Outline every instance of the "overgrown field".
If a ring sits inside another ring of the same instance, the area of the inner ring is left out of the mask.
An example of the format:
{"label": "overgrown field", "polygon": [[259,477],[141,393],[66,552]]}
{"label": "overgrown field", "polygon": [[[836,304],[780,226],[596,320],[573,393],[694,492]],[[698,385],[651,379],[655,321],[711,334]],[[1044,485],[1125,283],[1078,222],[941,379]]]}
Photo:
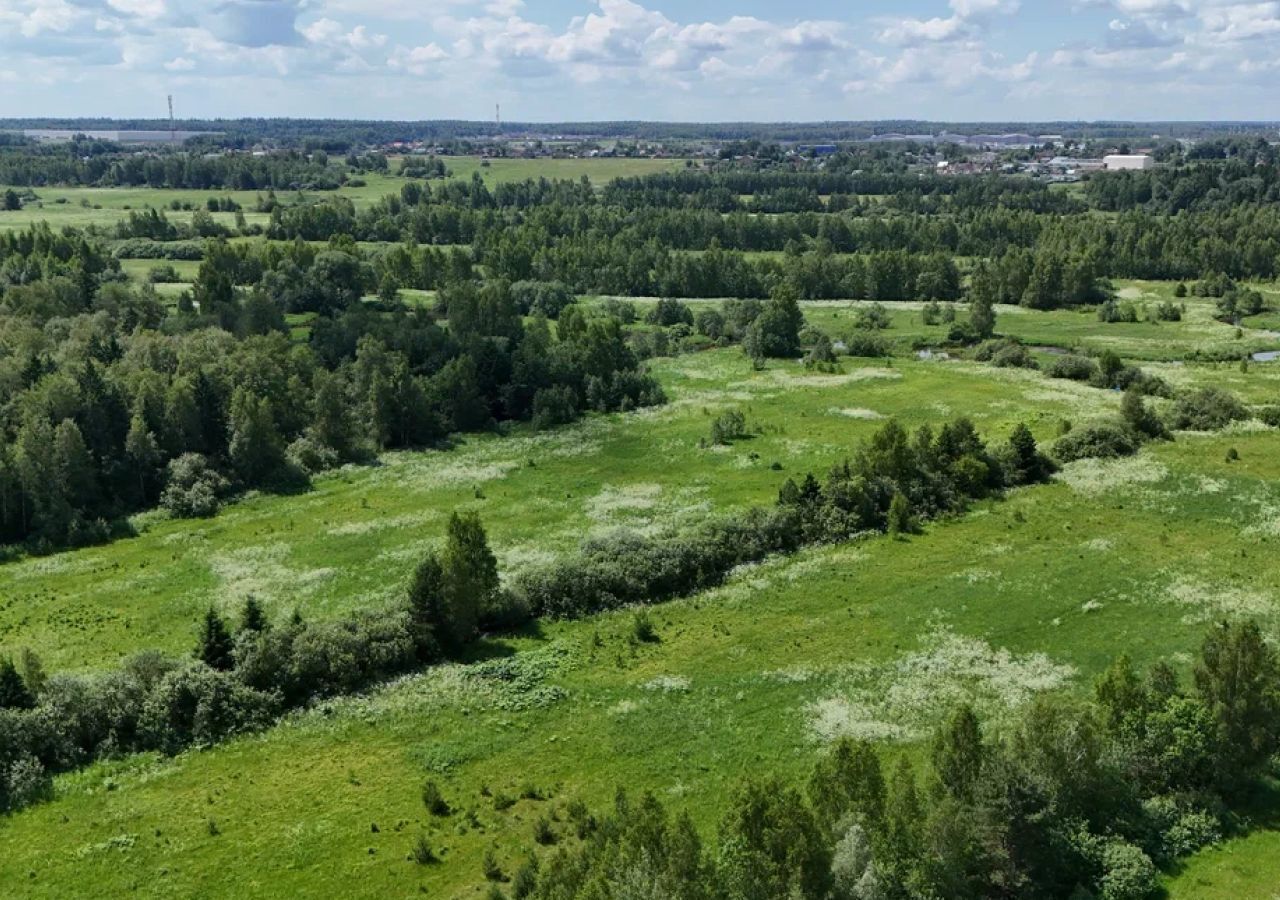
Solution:
{"label": "overgrown field", "polygon": [[[1280,534],[1280,459],[1276,432],[1250,424],[1219,435],[1182,435],[1126,461],[1075,463],[1050,485],[1025,489],[904,541],[876,538],[749,567],[720,589],[655,609],[657,643],[636,643],[629,611],[573,623],[546,623],[535,632],[483,644],[474,663],[437,668],[360,698],[328,703],[265,733],[173,759],[133,758],[58,778],[55,799],[0,822],[0,881],[26,896],[136,893],[143,896],[241,896],[261,889],[268,871],[274,893],[475,896],[487,849],[509,875],[532,849],[537,819],[566,836],[565,806],[575,799],[602,806],[618,785],[651,790],[714,829],[728,784],[751,772],[802,776],[824,743],[842,735],[869,737],[908,754],[957,700],[968,698],[996,722],[1041,690],[1087,691],[1099,670],[1122,651],[1143,665],[1166,657],[1185,665],[1208,625],[1221,617],[1253,617],[1275,632],[1280,571],[1272,549]],[[659,360],[654,367],[672,400],[664,409],[595,418],[550,433],[468,438],[451,451],[389,455],[378,467],[346,469],[298,497],[255,497],[204,523],[141,519],[137,539],[0,566],[0,648],[34,647],[52,670],[102,668],[145,646],[178,652],[193,644],[197,617],[211,602],[231,613],[252,593],[278,618],[297,608],[310,619],[393,602],[420,554],[440,538],[450,509],[478,510],[507,574],[572,548],[585,537],[623,526],[645,530],[771,500],[784,477],[827,469],[889,416],[911,426],[967,414],[992,439],[1024,420],[1046,442],[1062,425],[1115,411],[1120,395],[1024,372],[956,361],[845,360],[840,374],[815,374],[782,362],[756,372],[737,349]],[[1175,897],[1253,896],[1276,880],[1269,832],[1194,858],[1172,886]],[[1224,384],[1257,404],[1275,397],[1272,367],[1153,366],[1179,385]],[[755,435],[725,448],[704,446],[713,417],[728,409],[742,410]],[[426,776],[436,778],[456,813],[444,820],[426,814],[419,791]],[[412,843],[423,832],[442,860],[426,867],[405,860]]]}

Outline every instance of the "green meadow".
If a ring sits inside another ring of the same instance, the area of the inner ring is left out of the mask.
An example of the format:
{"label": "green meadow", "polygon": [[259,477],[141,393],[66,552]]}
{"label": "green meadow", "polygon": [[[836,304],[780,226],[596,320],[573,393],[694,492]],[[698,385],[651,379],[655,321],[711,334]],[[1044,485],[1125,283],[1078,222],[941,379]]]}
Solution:
{"label": "green meadow", "polygon": [[[508,875],[535,850],[533,823],[545,817],[562,837],[569,802],[605,805],[618,785],[650,790],[713,830],[729,785],[750,772],[803,776],[825,743],[845,734],[876,739],[891,753],[912,753],[957,700],[972,700],[996,726],[1040,690],[1088,693],[1094,677],[1121,651],[1144,665],[1166,658],[1185,668],[1209,624],[1224,617],[1252,617],[1277,634],[1280,581],[1280,435],[1249,422],[1221,435],[1182,434],[1124,461],[1073,463],[1051,484],[1021,490],[901,541],[877,537],[743,568],[720,588],[653,609],[658,643],[636,643],[627,610],[483,642],[471,659],[294,715],[267,732],[173,758],[133,757],[58,777],[53,800],[0,821],[0,881],[27,896],[115,895],[232,897],[262,894],[270,871],[272,894],[474,897],[483,890],[482,858],[490,849]],[[318,479],[313,491],[293,497],[253,495],[210,520],[184,523],[144,514],[130,540],[0,565],[0,653],[34,647],[51,670],[100,670],[147,646],[181,654],[193,645],[197,618],[212,602],[231,614],[252,594],[275,616],[321,618],[394,604],[420,555],[440,540],[450,510],[479,511],[505,574],[556,558],[589,537],[623,527],[647,532],[772,500],[784,477],[825,472],[891,416],[912,427],[965,414],[993,442],[1023,421],[1046,443],[1071,423],[1114,413],[1120,396],[1035,373],[956,360],[844,359],[839,374],[814,374],[782,362],[757,372],[734,347],[653,361],[671,403],[645,412],[596,417],[555,431],[463,436],[451,450],[395,454]],[[1205,342],[1227,341],[1200,300],[1181,324],[1106,326],[1086,314],[1001,312],[1000,329],[1046,345],[1097,348],[1118,334],[1128,355],[1180,387],[1224,385],[1256,405],[1275,401],[1280,365],[1197,364],[1171,359]],[[1263,830],[1195,856],[1168,879],[1172,898],[1262,897],[1278,881],[1276,832]],[[712,419],[729,408],[744,412],[753,435],[726,448],[706,446]],[[915,309],[895,307],[887,338],[902,344],[931,335]],[[848,303],[806,306],[808,318],[837,335],[855,312]],[[419,796],[423,778],[437,779],[455,815],[428,817]],[[426,834],[441,862],[423,867],[405,859],[417,835]]]}
{"label": "green meadow", "polygon": [[[97,226],[109,228],[132,211],[151,207],[165,210],[178,222],[190,217],[190,212],[170,210],[173,202],[202,210],[210,197],[231,198],[242,206],[248,224],[267,224],[268,214],[253,212],[259,197],[267,191],[190,190],[182,189],[49,187],[34,189],[38,199],[18,211],[0,211],[0,230],[18,230],[43,221],[56,228]],[[504,159],[482,160],[477,157],[444,157],[453,178],[469,179],[478,172],[489,186],[541,177],[556,179],[585,177],[599,187],[618,177],[632,177],[677,169],[685,165],[685,160],[608,158],[588,159]],[[358,208],[366,208],[391,193],[398,193],[405,180],[393,175],[365,174],[356,177],[365,183],[359,186],[345,186],[336,191],[276,192],[286,202],[296,199],[313,200],[340,195],[351,200]],[[235,213],[212,213],[214,220],[233,228]]]}

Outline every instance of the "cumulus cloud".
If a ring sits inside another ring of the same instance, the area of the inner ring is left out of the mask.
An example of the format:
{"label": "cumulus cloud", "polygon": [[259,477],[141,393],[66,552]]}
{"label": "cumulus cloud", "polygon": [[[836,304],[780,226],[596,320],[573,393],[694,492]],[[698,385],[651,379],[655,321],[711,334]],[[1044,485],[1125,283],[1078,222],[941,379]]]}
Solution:
{"label": "cumulus cloud", "polygon": [[[0,63],[5,71],[39,71],[50,93],[23,92],[18,100],[26,112],[46,112],[42,105],[98,90],[97,109],[135,93],[151,73],[219,103],[218,112],[414,115],[468,115],[500,98],[541,117],[788,118],[944,117],[1175,116],[1229,114],[1221,102],[1261,104],[1251,117],[1280,116],[1280,97],[1269,89],[1280,57],[1280,2],[1225,0],[1068,0],[1049,14],[1016,0],[923,0],[908,17],[890,0],[870,0],[830,19],[807,18],[802,4],[751,15],[730,5],[709,16],[702,4],[649,0],[568,0],[556,5],[515,0],[67,0],[0,0]],[[1149,82],[1143,106],[1130,112],[1123,104],[1132,98],[1108,88],[1117,73]],[[302,101],[279,111],[254,106],[281,95]],[[344,98],[350,109],[331,106],[330,97]],[[1203,107],[1189,108],[1187,98],[1204,98]],[[252,89],[227,91],[231,79]]]}

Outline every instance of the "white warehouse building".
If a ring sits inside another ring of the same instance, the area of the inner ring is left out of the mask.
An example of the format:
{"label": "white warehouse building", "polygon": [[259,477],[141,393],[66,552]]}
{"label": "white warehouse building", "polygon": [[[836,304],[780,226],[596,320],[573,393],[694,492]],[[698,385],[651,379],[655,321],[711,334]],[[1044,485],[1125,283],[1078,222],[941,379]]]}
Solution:
{"label": "white warehouse building", "polygon": [[1155,162],[1153,157],[1149,155],[1107,155],[1103,161],[1105,169],[1109,171],[1126,171],[1147,170],[1155,167]]}

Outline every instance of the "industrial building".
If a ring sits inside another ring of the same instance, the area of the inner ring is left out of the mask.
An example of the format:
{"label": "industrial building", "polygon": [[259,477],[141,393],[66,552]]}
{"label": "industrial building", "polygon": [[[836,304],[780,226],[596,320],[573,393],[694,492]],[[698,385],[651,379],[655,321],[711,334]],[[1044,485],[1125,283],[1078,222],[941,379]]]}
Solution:
{"label": "industrial building", "polygon": [[1104,168],[1109,171],[1140,171],[1155,168],[1155,161],[1152,156],[1143,154],[1136,155],[1109,155],[1103,158]]}

